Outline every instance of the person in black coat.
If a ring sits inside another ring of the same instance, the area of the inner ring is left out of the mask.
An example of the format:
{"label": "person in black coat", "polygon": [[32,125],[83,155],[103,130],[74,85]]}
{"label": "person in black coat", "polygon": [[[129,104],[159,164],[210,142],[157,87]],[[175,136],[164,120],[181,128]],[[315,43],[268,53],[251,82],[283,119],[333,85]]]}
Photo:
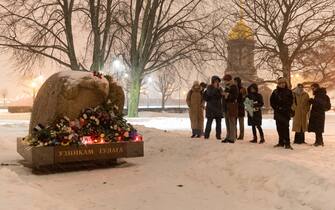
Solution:
{"label": "person in black coat", "polygon": [[[265,143],[264,134],[261,126],[262,124],[262,111],[261,109],[264,105],[263,99],[262,95],[258,93],[258,88],[257,84],[254,83],[249,86],[247,90],[248,94],[245,101],[246,103],[248,116],[248,125],[253,127],[252,128],[253,136],[253,140],[249,141],[252,143],[257,143],[257,135],[256,128],[258,129],[260,136],[260,144],[261,144]],[[247,104],[247,103],[249,103],[251,104]]]}
{"label": "person in black coat", "polygon": [[217,121],[216,122],[216,137],[218,140],[221,139],[221,122],[223,117],[223,113],[222,96],[223,92],[222,87],[221,89],[219,85],[221,81],[221,79],[217,76],[213,76],[211,80],[211,85],[208,86],[204,93],[203,97],[206,102],[206,116],[207,120],[204,137],[206,139],[208,139],[210,135],[213,120]]}
{"label": "person in black coat", "polygon": [[286,80],[282,77],[278,79],[278,85],[277,87],[273,92],[270,98],[270,104],[274,111],[274,118],[276,122],[277,132],[279,137],[279,141],[277,145],[274,146],[276,147],[283,147],[286,149],[293,149],[290,144],[290,138],[289,123],[291,116],[292,112],[291,108],[293,104],[293,95],[292,91],[288,88],[288,84]]}
{"label": "person in black coat", "polygon": [[237,96],[238,112],[237,121],[239,125],[239,134],[237,139],[239,140],[243,140],[244,138],[244,122],[245,112],[244,101],[247,94],[247,90],[243,87],[241,78],[239,77],[235,77],[234,80],[236,85],[238,89],[238,98]]}
{"label": "person in black coat", "polygon": [[325,112],[331,109],[331,104],[325,88],[320,88],[319,84],[315,83],[311,85],[311,87],[313,91],[314,99],[310,99],[310,104],[311,102],[312,107],[310,115],[308,131],[310,132],[314,132],[316,136],[316,140],[314,144],[314,146],[324,146],[323,138],[322,133],[324,132],[325,122]]}

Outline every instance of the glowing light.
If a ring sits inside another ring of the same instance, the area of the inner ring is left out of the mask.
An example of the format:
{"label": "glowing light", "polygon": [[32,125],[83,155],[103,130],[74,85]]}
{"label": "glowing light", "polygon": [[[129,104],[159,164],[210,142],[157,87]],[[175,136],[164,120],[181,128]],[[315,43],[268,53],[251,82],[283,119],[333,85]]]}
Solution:
{"label": "glowing light", "polygon": [[100,144],[104,144],[105,143],[105,139],[102,137],[101,136],[98,142]]}
{"label": "glowing light", "polygon": [[43,77],[45,76],[42,75],[38,76],[35,80],[40,84],[44,83],[45,78]]}
{"label": "glowing light", "polygon": [[140,135],[136,135],[134,139],[134,142],[142,142],[143,141],[143,137]]}
{"label": "glowing light", "polygon": [[37,82],[36,81],[32,81],[31,84],[32,89],[33,88],[37,88],[38,86]]}
{"label": "glowing light", "polygon": [[41,75],[31,80],[30,86],[34,89],[37,89],[44,83],[45,79],[43,75]]}
{"label": "glowing light", "polygon": [[112,66],[113,64],[113,68],[115,68],[117,70],[121,70],[123,66],[122,62],[118,59],[116,59],[114,60]]}
{"label": "glowing light", "polygon": [[116,137],[116,139],[118,142],[122,141],[122,137],[121,136],[117,136],[119,137]]}
{"label": "glowing light", "polygon": [[89,144],[93,144],[94,143],[92,137],[90,136],[83,136],[81,141],[83,141],[81,142],[85,145]]}

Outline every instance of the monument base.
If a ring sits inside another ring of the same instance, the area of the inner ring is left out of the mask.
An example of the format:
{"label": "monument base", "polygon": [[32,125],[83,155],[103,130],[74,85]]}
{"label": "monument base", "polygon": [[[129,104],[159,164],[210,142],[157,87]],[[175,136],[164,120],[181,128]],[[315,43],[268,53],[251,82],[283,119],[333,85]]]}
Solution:
{"label": "monument base", "polygon": [[95,161],[99,162],[104,161],[114,161],[118,158],[123,158],[144,157],[144,142],[120,142],[101,144],[94,144],[75,146],[30,146],[23,141],[23,138],[17,138],[17,151],[25,160],[32,168],[38,168],[44,166],[51,166],[60,164],[75,163],[85,162],[90,161],[90,162]]}

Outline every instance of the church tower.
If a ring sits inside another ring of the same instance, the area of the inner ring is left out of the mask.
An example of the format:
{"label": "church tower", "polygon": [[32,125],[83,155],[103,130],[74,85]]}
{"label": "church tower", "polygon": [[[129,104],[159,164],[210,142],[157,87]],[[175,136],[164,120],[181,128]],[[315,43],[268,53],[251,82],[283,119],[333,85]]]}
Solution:
{"label": "church tower", "polygon": [[225,73],[233,76],[234,77],[239,76],[242,80],[251,82],[255,82],[259,80],[256,69],[254,65],[254,55],[255,45],[254,34],[252,30],[245,22],[241,15],[240,19],[230,31],[228,35],[228,60],[227,67]]}

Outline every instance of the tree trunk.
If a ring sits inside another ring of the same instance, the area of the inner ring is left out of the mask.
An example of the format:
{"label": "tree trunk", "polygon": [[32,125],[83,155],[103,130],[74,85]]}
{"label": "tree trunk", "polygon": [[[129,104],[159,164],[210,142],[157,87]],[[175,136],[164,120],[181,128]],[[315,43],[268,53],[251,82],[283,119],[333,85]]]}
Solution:
{"label": "tree trunk", "polygon": [[93,60],[92,64],[90,68],[91,71],[95,71],[97,72],[101,70],[101,48],[100,50],[101,44],[100,30],[99,23],[100,12],[99,9],[100,5],[100,1],[90,0],[89,3],[90,12],[91,18],[90,17],[92,30],[93,38],[94,42],[93,43]]}
{"label": "tree trunk", "polygon": [[288,46],[282,41],[279,45],[280,54],[279,55],[282,65],[283,77],[287,80],[288,84],[288,87],[291,88],[291,68],[292,62],[290,62],[289,51]]}
{"label": "tree trunk", "polygon": [[286,62],[282,64],[283,68],[283,77],[287,80],[288,84],[288,86],[290,89],[292,85],[291,82],[291,64],[290,64],[287,62]]}
{"label": "tree trunk", "polygon": [[72,22],[72,13],[74,1],[72,0],[69,3],[67,0],[65,1],[64,2],[63,8],[64,16],[64,20],[66,37],[68,46],[67,46],[69,61],[70,59],[71,69],[74,70],[78,70],[80,69],[79,66],[77,59],[76,54],[73,37]]}
{"label": "tree trunk", "polygon": [[162,93],[161,104],[162,111],[165,111],[165,95],[163,94]]}
{"label": "tree trunk", "polygon": [[138,70],[134,69],[132,72],[131,78],[132,80],[130,90],[129,104],[128,111],[128,117],[138,117],[138,109],[140,96],[141,82],[141,77]]}

